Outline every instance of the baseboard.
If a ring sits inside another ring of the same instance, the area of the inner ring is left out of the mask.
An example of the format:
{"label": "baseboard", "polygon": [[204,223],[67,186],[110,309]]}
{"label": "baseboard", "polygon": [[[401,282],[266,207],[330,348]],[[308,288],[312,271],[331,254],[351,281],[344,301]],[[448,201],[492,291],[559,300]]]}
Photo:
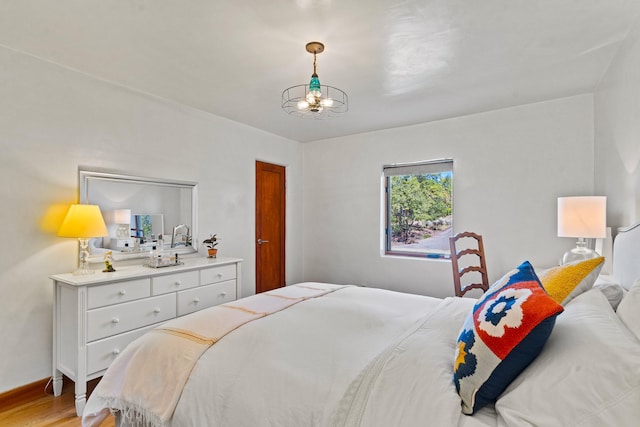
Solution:
{"label": "baseboard", "polygon": [[[53,394],[52,388],[52,384],[49,383],[50,378],[46,378],[29,384],[24,385],[14,389],[1,393],[0,394],[0,412],[2,412],[29,402],[42,397]],[[63,385],[67,386],[74,383],[67,378],[63,376]]]}

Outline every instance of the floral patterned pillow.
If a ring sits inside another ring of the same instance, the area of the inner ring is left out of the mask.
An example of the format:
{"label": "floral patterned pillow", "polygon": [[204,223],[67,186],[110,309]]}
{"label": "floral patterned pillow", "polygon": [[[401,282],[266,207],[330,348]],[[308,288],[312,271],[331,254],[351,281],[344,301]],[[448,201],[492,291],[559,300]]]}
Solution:
{"label": "floral patterned pillow", "polygon": [[462,413],[472,414],[487,404],[494,401],[530,362],[537,357],[552,331],[556,316],[562,312],[563,308],[545,292],[530,263],[526,261],[498,281],[479,299],[466,319],[457,341],[454,363],[454,383],[462,401]]}

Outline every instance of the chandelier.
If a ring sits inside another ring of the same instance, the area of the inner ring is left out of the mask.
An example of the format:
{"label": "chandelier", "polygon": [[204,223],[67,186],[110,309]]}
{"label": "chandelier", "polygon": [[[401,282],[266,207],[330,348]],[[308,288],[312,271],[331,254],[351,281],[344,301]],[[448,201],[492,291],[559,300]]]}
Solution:
{"label": "chandelier", "polygon": [[324,45],[320,42],[310,42],[306,44],[307,52],[312,53],[314,58],[313,63],[313,72],[309,84],[299,85],[290,87],[284,90],[282,94],[282,108],[289,114],[305,118],[312,118],[319,119],[338,116],[348,111],[348,98],[345,92],[337,88],[326,85],[321,85],[317,73],[316,55],[324,51]]}

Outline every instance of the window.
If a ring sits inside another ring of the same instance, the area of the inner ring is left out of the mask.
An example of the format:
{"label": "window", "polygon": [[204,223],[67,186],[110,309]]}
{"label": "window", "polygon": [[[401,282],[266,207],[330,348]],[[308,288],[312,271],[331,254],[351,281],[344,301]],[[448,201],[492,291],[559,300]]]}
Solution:
{"label": "window", "polygon": [[386,208],[384,237],[386,247],[384,252],[389,255],[403,255],[442,258],[449,257],[449,238],[452,234],[453,200],[452,196],[453,160],[443,159],[416,163],[387,165],[383,166],[385,204]]}

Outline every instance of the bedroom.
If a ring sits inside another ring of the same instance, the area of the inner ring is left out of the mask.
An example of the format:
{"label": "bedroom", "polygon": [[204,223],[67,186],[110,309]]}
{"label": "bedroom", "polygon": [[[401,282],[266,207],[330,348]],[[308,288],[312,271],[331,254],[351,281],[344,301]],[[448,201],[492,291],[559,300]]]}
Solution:
{"label": "bedroom", "polygon": [[[222,252],[243,258],[243,295],[249,295],[253,288],[253,166],[256,158],[288,166],[287,283],[312,280],[363,284],[443,297],[452,291],[450,264],[416,260],[380,258],[379,240],[379,176],[382,163],[452,157],[457,161],[455,213],[458,226],[485,234],[492,281],[522,260],[523,255],[540,265],[552,265],[573,242],[555,236],[555,200],[558,195],[607,194],[609,226],[616,228],[640,221],[640,194],[638,105],[640,97],[639,27],[634,22],[638,8],[631,2],[619,2],[629,11],[623,38],[615,41],[598,83],[578,94],[560,91],[553,99],[441,120],[306,143],[299,142],[101,79],[28,50],[13,46],[11,35],[0,37],[1,114],[2,168],[1,200],[6,244],[3,248],[0,281],[3,297],[1,315],[0,392],[49,377],[51,368],[51,330],[52,288],[49,275],[72,270],[76,244],[56,237],[52,225],[43,221],[77,199],[78,166],[102,167],[142,175],[201,182],[199,230],[217,232],[223,237]],[[307,34],[293,39],[295,59],[287,57],[291,85],[305,80],[310,70],[309,56],[302,50]],[[337,72],[328,73],[329,61],[348,58],[331,56],[340,49],[340,40],[330,38],[318,64],[329,85],[340,77]],[[23,19],[35,12],[25,8],[22,15],[13,16],[7,3],[0,19]],[[370,216],[347,218],[337,210],[327,212],[327,204],[348,212],[371,212]],[[13,26],[5,21],[1,27],[8,31]],[[236,54],[251,57],[249,51]]]}

